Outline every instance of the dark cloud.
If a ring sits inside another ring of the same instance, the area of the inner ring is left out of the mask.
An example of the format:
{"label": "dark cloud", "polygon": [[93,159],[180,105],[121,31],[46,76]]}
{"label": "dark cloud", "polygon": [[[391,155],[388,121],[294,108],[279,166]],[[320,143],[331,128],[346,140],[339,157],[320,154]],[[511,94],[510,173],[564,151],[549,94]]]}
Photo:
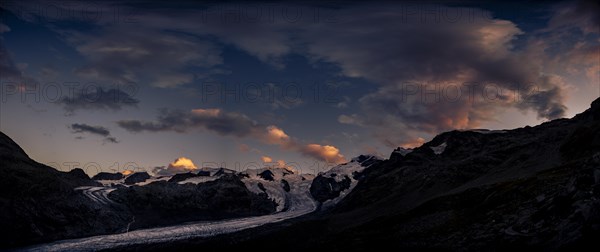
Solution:
{"label": "dark cloud", "polygon": [[2,23],[0,23],[0,72],[2,73],[2,77],[7,76],[12,76],[14,75],[19,76],[20,72],[13,61],[11,56],[7,50],[4,45],[4,39],[1,35],[6,32],[9,32],[11,29],[6,25]]}
{"label": "dark cloud", "polygon": [[225,112],[219,109],[196,109],[189,112],[178,110],[163,109],[160,112],[156,122],[144,122],[136,120],[123,120],[116,122],[119,126],[131,132],[137,132],[148,131],[153,132],[166,131],[185,132],[191,129],[204,129],[225,136],[230,135],[238,137],[243,137],[249,135],[258,130],[259,125],[245,115],[233,112]]}
{"label": "dark cloud", "polygon": [[600,4],[596,1],[581,0],[579,1],[575,1],[559,3],[555,7],[555,12],[549,23],[548,31],[559,29],[580,29],[586,33],[598,33],[600,29]]}
{"label": "dark cloud", "polygon": [[527,96],[522,104],[528,104],[534,107],[538,113],[538,116],[544,118],[558,118],[563,116],[566,109],[564,105],[558,102],[553,98],[562,96],[560,89],[556,88],[553,89],[536,92],[531,93],[533,94]]}
{"label": "dark cloud", "polygon": [[19,87],[24,88],[30,89],[39,85],[39,82],[34,78],[30,76],[23,74],[23,70],[19,69],[19,65],[15,63],[11,54],[9,50],[5,47],[4,42],[3,33],[12,31],[9,27],[2,23],[0,23],[0,79],[7,81],[5,84],[12,84],[19,85]]}
{"label": "dark cloud", "polygon": [[75,46],[76,50],[88,59],[87,64],[75,70],[79,76],[93,78],[100,78],[117,81],[123,83],[138,83],[142,81],[158,87],[173,87],[189,83],[194,80],[195,75],[186,70],[192,67],[207,68],[223,63],[217,47],[208,40],[203,40],[196,37],[177,33],[173,33],[140,27],[133,30],[115,27],[107,25],[100,34],[72,33],[67,33],[68,41]]}
{"label": "dark cloud", "polygon": [[80,91],[75,97],[66,97],[57,102],[66,110],[68,114],[72,114],[77,110],[111,110],[115,111],[127,106],[136,107],[140,100],[138,100],[127,93],[119,89],[113,89],[103,90],[105,89],[100,87],[91,92]]}
{"label": "dark cloud", "polygon": [[[117,2],[107,2],[95,1],[92,8],[86,4],[69,1],[53,1],[51,5],[54,10],[65,15],[50,15],[37,11],[40,6],[47,6],[46,1],[33,1],[1,3],[2,8],[9,10],[18,17],[30,22],[43,22],[52,23],[56,21],[75,21],[98,26],[91,32],[80,32],[73,29],[61,29],[61,25],[52,25],[47,27],[56,31],[81,55],[87,59],[87,64],[75,69],[75,73],[82,77],[113,82],[128,83],[146,82],[159,87],[172,87],[193,82],[196,75],[187,71],[191,67],[207,68],[222,63],[219,49],[208,39],[201,39],[197,36],[174,31],[170,28],[162,29],[151,22],[139,22],[129,13],[145,13],[134,8],[134,3],[125,1]],[[105,15],[113,8],[117,8],[125,14],[119,15],[119,25],[114,25],[115,20]],[[0,33],[11,30],[6,26],[0,25]],[[76,9],[79,15],[69,15]]]}
{"label": "dark cloud", "polygon": [[5,32],[9,32],[11,30],[10,27],[9,27],[6,25],[2,23],[0,23],[0,34]]}
{"label": "dark cloud", "polygon": [[8,78],[21,77],[21,73],[14,63],[8,51],[5,47],[2,39],[0,36],[0,71],[2,74],[2,78]]}
{"label": "dark cloud", "polygon": [[[74,123],[69,126],[71,128],[72,132],[72,133],[79,134],[84,134],[84,133],[101,136],[104,138],[104,142],[115,143],[119,143],[119,142],[115,137],[111,136],[111,135],[110,131],[106,128],[101,126],[90,126],[92,125]],[[78,139],[83,139],[83,137],[79,136],[75,137]]]}
{"label": "dark cloud", "polygon": [[110,135],[110,131],[105,128],[100,126],[92,126],[85,124],[79,124],[75,123],[70,126],[73,131],[73,133],[89,133],[98,135],[103,136],[105,137]]}
{"label": "dark cloud", "polygon": [[106,143],[107,142],[114,143],[119,143],[119,141],[114,137],[109,137],[105,138]]}
{"label": "dark cloud", "polygon": [[60,76],[60,73],[54,66],[50,65],[46,65],[41,68],[39,73],[43,78],[48,79],[52,79],[56,78]]}

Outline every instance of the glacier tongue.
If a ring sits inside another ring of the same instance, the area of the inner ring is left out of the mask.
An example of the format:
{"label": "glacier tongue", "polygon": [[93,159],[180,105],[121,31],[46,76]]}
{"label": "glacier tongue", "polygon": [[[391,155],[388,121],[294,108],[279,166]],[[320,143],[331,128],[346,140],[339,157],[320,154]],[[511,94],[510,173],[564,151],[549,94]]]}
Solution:
{"label": "glacier tongue", "polygon": [[[288,204],[287,210],[276,214],[236,219],[232,219],[220,221],[200,222],[164,227],[137,230],[125,233],[97,236],[77,239],[65,240],[25,248],[25,250],[32,251],[93,251],[126,248],[129,246],[154,244],[184,240],[202,237],[211,237],[216,235],[230,233],[271,223],[279,222],[307,214],[312,212],[317,208],[317,204],[312,198],[309,191],[312,180],[307,179],[303,180],[297,176],[298,180],[294,183],[290,182],[291,189],[286,200]],[[286,179],[290,175],[285,175]]]}

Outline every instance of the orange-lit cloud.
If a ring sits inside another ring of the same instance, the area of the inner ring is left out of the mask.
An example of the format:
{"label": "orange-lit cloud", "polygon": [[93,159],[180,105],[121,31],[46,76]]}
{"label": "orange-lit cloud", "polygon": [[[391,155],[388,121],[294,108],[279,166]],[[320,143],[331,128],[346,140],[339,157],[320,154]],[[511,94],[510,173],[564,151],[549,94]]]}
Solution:
{"label": "orange-lit cloud", "polygon": [[277,168],[279,168],[287,170],[293,173],[297,173],[297,169],[296,169],[289,164],[287,163],[283,160],[277,160]]}
{"label": "orange-lit cloud", "polygon": [[286,168],[286,162],[283,160],[278,160],[277,163],[278,167],[284,168],[285,166]]}
{"label": "orange-lit cloud", "polygon": [[274,160],[270,157],[266,156],[262,156],[261,159],[263,163],[270,163]]}
{"label": "orange-lit cloud", "polygon": [[273,160],[273,158],[266,156],[262,156],[261,158],[267,167],[274,168],[278,168],[288,170],[289,172],[296,173],[297,171],[297,169],[292,166],[284,161],[285,160],[280,159],[276,161]]}
{"label": "orange-lit cloud", "polygon": [[220,109],[193,109],[192,112],[192,114],[199,116],[210,117],[217,117],[220,115],[221,111]]}
{"label": "orange-lit cloud", "polygon": [[196,170],[197,168],[193,162],[189,159],[184,157],[180,157],[173,162],[169,164],[168,168],[174,168],[186,170]]}
{"label": "orange-lit cloud", "polygon": [[266,127],[266,132],[262,138],[263,142],[274,145],[279,145],[283,149],[288,150],[297,151],[306,156],[314,158],[318,160],[333,163],[342,163],[346,161],[343,155],[339,153],[339,149],[334,146],[328,145],[323,146],[318,144],[304,144],[292,138],[279,127],[273,125]]}
{"label": "orange-lit cloud", "polygon": [[287,144],[290,140],[290,138],[282,129],[277,127],[278,126],[271,125],[267,127],[266,128],[266,132],[264,141],[270,144],[283,145]]}
{"label": "orange-lit cloud", "polygon": [[135,172],[131,170],[125,170],[121,172],[123,176],[127,176]]}
{"label": "orange-lit cloud", "polygon": [[197,170],[197,166],[193,163],[193,161],[188,158],[184,157],[180,157],[173,161],[174,162],[169,163],[167,167],[157,167],[152,171],[157,175],[167,175],[165,176],[181,173],[193,172]]}
{"label": "orange-lit cloud", "polygon": [[340,155],[339,149],[333,146],[329,145],[308,144],[301,147],[300,150],[302,154],[331,163],[342,163],[347,162],[345,158],[341,153]]}

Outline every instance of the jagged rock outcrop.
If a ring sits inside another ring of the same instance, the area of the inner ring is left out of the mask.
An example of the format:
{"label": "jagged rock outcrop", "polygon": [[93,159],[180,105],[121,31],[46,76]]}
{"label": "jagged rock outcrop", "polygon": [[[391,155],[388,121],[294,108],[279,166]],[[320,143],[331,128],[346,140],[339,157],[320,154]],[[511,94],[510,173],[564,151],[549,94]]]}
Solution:
{"label": "jagged rock outcrop", "polygon": [[266,170],[258,174],[258,176],[265,180],[269,181],[273,181],[274,179],[274,175],[270,170]]}
{"label": "jagged rock outcrop", "polygon": [[152,177],[146,172],[135,172],[127,177],[124,182],[125,184],[130,185],[143,182]]}
{"label": "jagged rock outcrop", "polygon": [[173,175],[168,181],[169,182],[175,183],[183,181],[187,179],[199,176],[199,175],[189,172],[187,173],[181,173]]}
{"label": "jagged rock outcrop", "polygon": [[200,176],[210,176],[210,172],[209,171],[205,171],[199,170],[201,171],[198,171],[197,175]]}
{"label": "jagged rock outcrop", "polygon": [[281,180],[282,188],[285,190],[283,191],[290,192],[290,188],[291,190],[289,182],[284,179]]}
{"label": "jagged rock outcrop", "polygon": [[221,176],[227,174],[235,174],[236,172],[232,170],[224,168],[220,168],[211,176]]}
{"label": "jagged rock outcrop", "polygon": [[317,176],[313,181],[310,188],[310,192],[314,199],[321,202],[339,197],[341,192],[349,188],[351,183],[349,176],[344,176],[339,182],[334,178],[331,177]]}
{"label": "jagged rock outcrop", "polygon": [[100,172],[92,177],[93,180],[120,180],[124,177],[122,173],[116,173]]}
{"label": "jagged rock outcrop", "polygon": [[90,177],[80,168],[76,168],[72,170],[67,173],[75,179],[83,180],[88,181],[90,180]]}
{"label": "jagged rock outcrop", "polygon": [[360,155],[350,160],[349,163],[338,165],[325,172],[321,173],[313,179],[310,189],[310,192],[314,199],[320,202],[324,202],[328,200],[332,200],[340,197],[341,193],[345,191],[348,192],[357,184],[357,181],[363,178],[365,169],[381,162],[382,160],[374,156],[368,155]]}

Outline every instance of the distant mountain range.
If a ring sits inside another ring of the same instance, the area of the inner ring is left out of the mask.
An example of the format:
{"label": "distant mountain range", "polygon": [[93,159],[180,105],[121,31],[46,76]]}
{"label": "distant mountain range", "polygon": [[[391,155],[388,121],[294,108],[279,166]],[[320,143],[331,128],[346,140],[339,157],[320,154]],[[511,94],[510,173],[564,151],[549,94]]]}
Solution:
{"label": "distant mountain range", "polygon": [[[0,204],[2,213],[0,220],[4,228],[0,229],[0,244],[5,248],[72,238],[129,232],[138,229],[172,225],[193,221],[221,220],[251,216],[258,216],[290,211],[313,211],[314,202],[311,192],[330,194],[327,199],[331,202],[340,195],[341,191],[350,192],[349,186],[343,188],[331,187],[327,184],[318,184],[310,189],[315,175],[297,173],[288,169],[270,167],[239,172],[223,168],[202,168],[197,171],[166,176],[161,175],[153,176],[145,172],[112,173],[101,172],[90,178],[80,168],[67,172],[62,172],[31,160],[23,150],[7,136],[0,132],[0,156],[3,164],[0,170]],[[356,184],[356,174],[365,168],[358,159],[335,168],[340,177],[346,178]],[[335,174],[330,172],[317,175],[318,180],[325,177],[336,184]],[[326,200],[315,196],[322,202]]]}
{"label": "distant mountain range", "polygon": [[75,237],[124,232],[132,230],[202,220],[218,220],[248,216],[266,216],[295,211],[313,212],[293,219],[271,220],[231,233],[155,242],[141,241],[117,247],[122,250],[136,249],[151,250],[178,249],[182,250],[261,249],[304,251],[313,249],[339,251],[372,250],[382,247],[397,250],[503,250],[529,248],[540,250],[574,249],[592,245],[600,230],[600,99],[596,99],[588,110],[570,119],[559,119],[536,126],[501,131],[475,130],[454,131],[443,133],[419,147],[412,149],[397,148],[385,161],[372,156],[361,156],[317,175],[298,174],[282,168],[268,168],[238,172],[224,169],[206,170],[166,177],[153,177],[146,173],[135,173],[125,176],[114,174],[98,174],[91,180],[80,168],[69,172],[60,172],[29,159],[20,147],[4,134],[0,135],[0,201],[1,245],[16,246]]}

